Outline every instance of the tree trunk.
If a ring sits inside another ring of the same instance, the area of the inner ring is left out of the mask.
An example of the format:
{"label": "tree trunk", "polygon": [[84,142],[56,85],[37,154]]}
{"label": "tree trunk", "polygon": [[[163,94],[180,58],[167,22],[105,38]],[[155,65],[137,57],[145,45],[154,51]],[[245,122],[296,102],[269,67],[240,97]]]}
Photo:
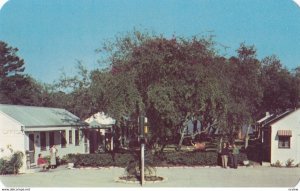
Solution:
{"label": "tree trunk", "polygon": [[250,126],[248,126],[247,129],[245,137],[245,150],[248,146],[249,142],[249,135],[248,135],[250,130]]}

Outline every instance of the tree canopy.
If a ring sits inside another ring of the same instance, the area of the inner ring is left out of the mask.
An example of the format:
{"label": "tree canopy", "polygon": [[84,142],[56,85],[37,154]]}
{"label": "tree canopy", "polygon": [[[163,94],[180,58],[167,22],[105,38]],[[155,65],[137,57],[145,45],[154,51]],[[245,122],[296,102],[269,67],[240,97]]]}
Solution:
{"label": "tree canopy", "polygon": [[168,38],[158,35],[134,31],[111,41],[107,41],[97,51],[100,56],[105,58],[101,63],[109,64],[107,68],[88,71],[81,62],[78,66],[78,73],[70,78],[65,74],[55,83],[48,85],[38,83],[32,77],[23,74],[25,62],[16,55],[18,49],[10,47],[5,42],[0,42],[0,81],[1,85],[0,102],[5,103],[48,106],[65,108],[84,119],[97,112],[104,111],[119,122],[125,117],[135,119],[139,113],[144,113],[149,119],[153,139],[173,136],[185,119],[192,116],[200,118],[203,126],[207,126],[217,121],[221,133],[234,137],[242,125],[250,124],[267,112],[277,112],[292,108],[300,107],[300,68],[290,71],[283,67],[280,60],[275,56],[270,56],[259,60],[256,55],[257,51],[255,46],[249,46],[242,43],[234,55],[227,57],[223,56],[219,53],[217,43],[210,37],[194,37],[190,38],[176,37]]}

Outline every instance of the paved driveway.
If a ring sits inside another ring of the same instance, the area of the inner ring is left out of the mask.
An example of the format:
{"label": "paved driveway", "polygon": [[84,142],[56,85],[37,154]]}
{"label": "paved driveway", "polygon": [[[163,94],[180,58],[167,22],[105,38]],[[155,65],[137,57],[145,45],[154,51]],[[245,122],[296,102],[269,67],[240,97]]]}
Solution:
{"label": "paved driveway", "polygon": [[[234,169],[211,168],[195,167],[175,167],[171,168],[157,168],[157,175],[167,177],[166,182],[156,183],[149,183],[144,186],[147,187],[287,187],[291,188],[296,186],[300,179],[300,168],[283,168],[261,167],[254,167]],[[62,168],[49,172],[40,172],[31,174],[0,176],[2,184],[8,187],[139,187],[139,184],[127,184],[115,182],[115,179],[124,173],[124,169],[120,168],[85,169],[82,170],[78,169],[69,170],[69,169]]]}

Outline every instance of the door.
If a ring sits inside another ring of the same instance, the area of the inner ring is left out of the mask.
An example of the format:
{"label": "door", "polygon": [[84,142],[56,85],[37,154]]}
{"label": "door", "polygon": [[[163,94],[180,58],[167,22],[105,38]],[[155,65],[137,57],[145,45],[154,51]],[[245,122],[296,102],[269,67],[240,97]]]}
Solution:
{"label": "door", "polygon": [[52,131],[53,132],[49,132],[49,139],[50,149],[54,144],[54,132]]}
{"label": "door", "polygon": [[90,130],[89,136],[90,146],[90,153],[95,153],[97,147],[96,146],[96,142],[95,138],[96,132],[95,130]]}
{"label": "door", "polygon": [[29,149],[30,163],[34,163],[35,161],[35,149],[34,138],[34,134],[29,134]]}
{"label": "door", "polygon": [[89,152],[89,148],[88,139],[89,134],[87,130],[83,130],[84,138],[84,147],[85,153],[88,153]]}
{"label": "door", "polygon": [[269,128],[264,130],[263,129],[262,136],[263,139],[262,144],[262,162],[271,162],[271,129]]}

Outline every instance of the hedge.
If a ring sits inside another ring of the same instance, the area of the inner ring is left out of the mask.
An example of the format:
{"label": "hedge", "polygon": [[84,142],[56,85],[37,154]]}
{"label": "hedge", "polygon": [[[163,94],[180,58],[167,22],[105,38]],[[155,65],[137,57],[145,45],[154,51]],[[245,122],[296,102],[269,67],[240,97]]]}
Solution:
{"label": "hedge", "polygon": [[[145,157],[146,163],[155,166],[176,166],[180,165],[185,166],[212,166],[221,165],[221,162],[219,154],[215,152],[185,152],[173,152],[157,154],[153,154],[150,152],[145,152]],[[106,167],[110,166],[125,167],[129,164],[130,161],[135,161],[139,160],[139,152],[134,153],[114,153],[116,154],[111,153],[91,154],[69,154],[63,158],[69,162],[73,162],[75,167],[83,166],[96,167]],[[247,157],[245,153],[240,153],[238,157],[238,163],[241,164],[245,160],[247,160]]]}
{"label": "hedge", "polygon": [[130,154],[122,154],[118,153],[114,154],[106,153],[103,153],[99,154],[70,154],[65,157],[68,162],[73,162],[75,167],[82,166],[100,167],[113,166],[125,167],[127,165],[129,161],[134,159],[132,155]]}

